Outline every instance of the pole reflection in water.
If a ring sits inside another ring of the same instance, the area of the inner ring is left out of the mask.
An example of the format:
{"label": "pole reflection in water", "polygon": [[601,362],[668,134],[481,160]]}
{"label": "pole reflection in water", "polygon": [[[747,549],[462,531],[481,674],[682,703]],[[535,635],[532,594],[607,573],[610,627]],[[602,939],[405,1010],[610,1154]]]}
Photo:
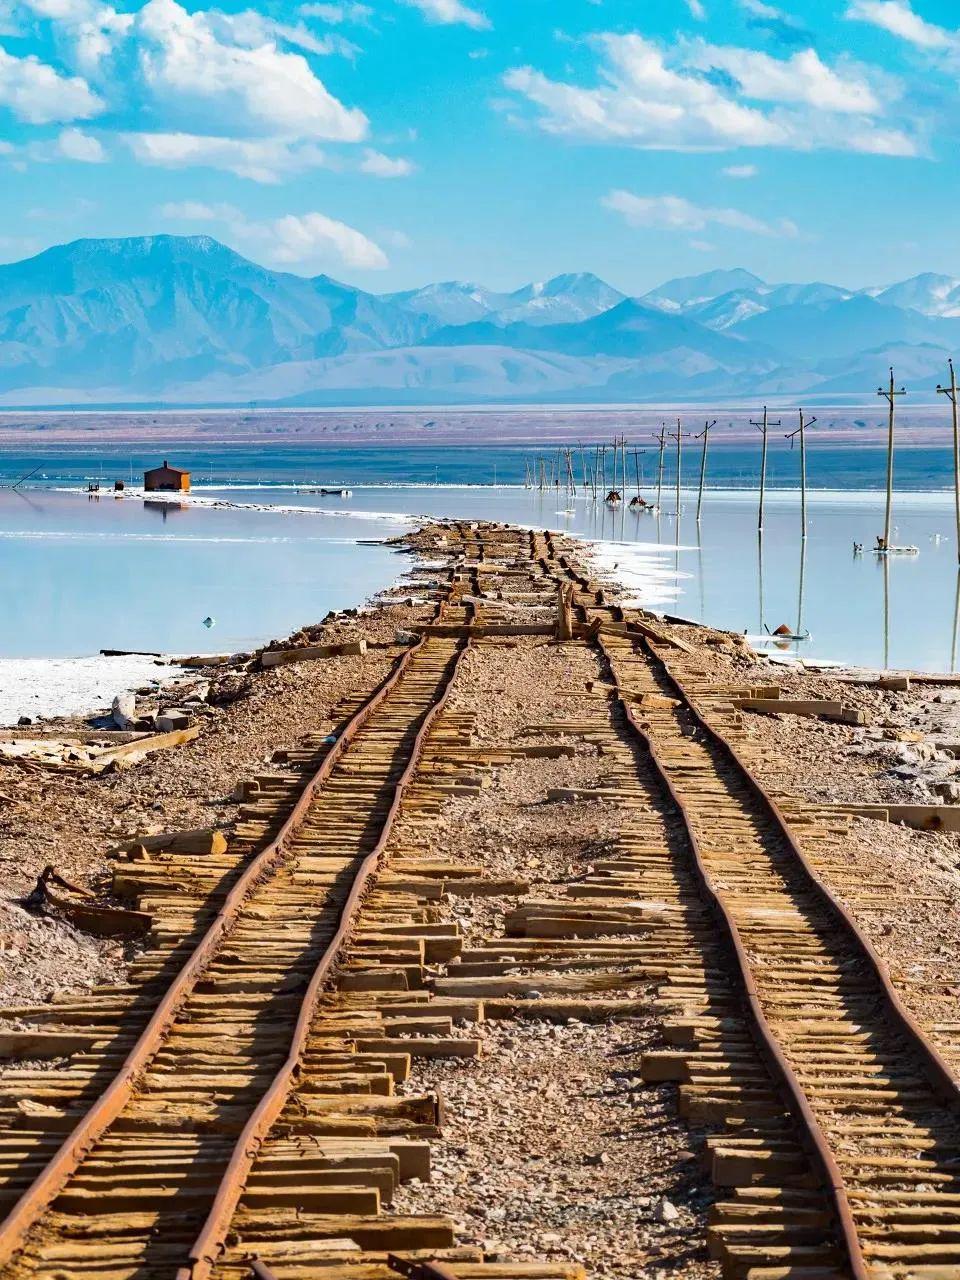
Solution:
{"label": "pole reflection in water", "polygon": [[764,635],[764,592],[763,569],[763,531],[762,527],[758,532],[758,585],[759,607],[759,620],[758,635]]}
{"label": "pole reflection in water", "polygon": [[797,656],[800,657],[801,647],[801,638],[803,634],[803,612],[805,565],[807,545],[806,534],[801,535],[800,546],[800,558],[797,617],[796,632],[797,640],[795,645]]}
{"label": "pole reflection in water", "polygon": [[890,602],[889,557],[881,556],[883,579],[883,670],[889,669],[889,624]]}
{"label": "pole reflection in water", "polygon": [[958,622],[960,622],[960,571],[958,571],[955,591],[953,621],[950,668],[951,674],[955,674],[956,670],[957,643],[958,641]]}

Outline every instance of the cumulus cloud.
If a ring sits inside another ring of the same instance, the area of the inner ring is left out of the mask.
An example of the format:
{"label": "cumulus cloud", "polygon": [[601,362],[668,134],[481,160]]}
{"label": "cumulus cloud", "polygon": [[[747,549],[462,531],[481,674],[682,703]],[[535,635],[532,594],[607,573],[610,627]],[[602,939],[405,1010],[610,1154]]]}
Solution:
{"label": "cumulus cloud", "polygon": [[144,164],[169,168],[206,167],[223,170],[260,183],[277,183],[287,176],[314,168],[328,166],[327,154],[314,144],[278,139],[244,139],[174,132],[169,133],[131,133],[120,136],[137,160]]}
{"label": "cumulus cloud", "polygon": [[915,155],[920,147],[903,128],[879,123],[884,107],[864,73],[845,64],[829,68],[812,49],[780,60],[753,50],[710,46],[699,40],[680,42],[667,51],[640,34],[605,34],[593,40],[601,58],[599,83],[588,87],[555,80],[529,66],[508,70],[503,82],[533,106],[538,127],[551,134],[652,149],[715,150],[736,147],[828,148],[898,155]]}
{"label": "cumulus cloud", "polygon": [[19,119],[29,124],[40,125],[93,118],[105,109],[105,104],[82,77],[64,75],[35,56],[16,57],[0,46],[0,107],[6,107]]}
{"label": "cumulus cloud", "polygon": [[355,228],[319,212],[285,215],[274,219],[252,220],[232,205],[188,200],[164,204],[158,212],[164,220],[193,223],[217,223],[223,227],[226,235],[238,248],[271,265],[315,270],[344,266],[362,270],[380,270],[390,265],[387,256],[379,244]]}
{"label": "cumulus cloud", "polygon": [[761,220],[748,213],[732,208],[699,206],[682,197],[674,195],[652,196],[639,196],[621,189],[609,192],[602,200],[604,207],[620,214],[630,226],[641,228],[667,229],[688,232],[699,232],[714,226],[770,237],[795,237],[799,234],[796,225],[786,218],[773,223]]}
{"label": "cumulus cloud", "polygon": [[324,162],[316,143],[359,143],[368,136],[368,119],[361,109],[346,105],[327,89],[305,54],[355,53],[355,47],[338,35],[316,36],[297,18],[283,23],[250,8],[229,14],[215,9],[190,11],[177,0],[148,0],[133,12],[120,13],[104,0],[20,0],[31,15],[56,24],[51,33],[66,65],[82,75],[65,75],[33,58],[15,58],[0,49],[0,101],[30,123],[81,120],[113,108],[138,122],[126,140],[144,162],[172,165],[205,163],[265,182]]}
{"label": "cumulus cloud", "polygon": [[269,262],[280,265],[296,265],[315,264],[333,259],[347,266],[362,269],[383,269],[389,265],[388,258],[381,247],[361,232],[342,222],[317,212],[298,215],[289,214],[272,220],[247,224],[244,234],[247,242],[262,245],[261,252]]}
{"label": "cumulus cloud", "polygon": [[407,159],[390,157],[380,152],[369,148],[364,151],[359,167],[361,171],[382,178],[392,178],[408,176],[415,171],[415,166]]}
{"label": "cumulus cloud", "polygon": [[59,154],[64,158],[83,163],[103,163],[108,158],[105,149],[97,138],[74,127],[63,130],[57,139],[56,144]]}
{"label": "cumulus cloud", "polygon": [[920,49],[935,51],[960,51],[960,32],[952,31],[929,22],[916,13],[907,0],[854,0],[845,13],[847,19],[864,21],[885,30]]}
{"label": "cumulus cloud", "polygon": [[245,15],[190,13],[173,0],[149,0],[138,13],[132,31],[137,44],[136,58],[141,85],[156,109],[192,125],[218,123],[236,131],[284,134],[345,142],[357,142],[367,134],[367,120],[362,111],[345,107],[327,90],[303,56],[280,48],[276,43],[263,43],[255,28],[245,24]]}
{"label": "cumulus cloud", "polygon": [[491,25],[489,19],[480,11],[469,7],[460,0],[402,0],[402,2],[421,11],[428,22],[435,24],[463,24],[473,29],[488,29]]}
{"label": "cumulus cloud", "polygon": [[753,100],[784,103],[803,103],[827,112],[873,116],[882,112],[882,105],[866,79],[853,68],[846,68],[842,74],[827,66],[813,49],[804,50],[785,58],[775,58],[763,52],[728,46],[714,46],[698,40],[688,46],[688,65],[705,72],[722,71],[744,96]]}

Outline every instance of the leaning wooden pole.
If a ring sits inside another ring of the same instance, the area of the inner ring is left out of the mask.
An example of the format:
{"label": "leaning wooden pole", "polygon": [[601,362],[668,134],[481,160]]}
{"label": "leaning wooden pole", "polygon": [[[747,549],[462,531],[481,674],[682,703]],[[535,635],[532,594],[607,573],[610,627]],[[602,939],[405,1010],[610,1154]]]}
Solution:
{"label": "leaning wooden pole", "polygon": [[877,394],[888,400],[888,444],[886,482],[886,497],[884,531],[882,542],[882,546],[878,545],[877,550],[885,554],[889,552],[892,545],[892,503],[894,463],[895,415],[896,396],[905,394],[904,388],[896,389],[893,369],[891,366],[888,389],[879,387]]}
{"label": "leaning wooden pole", "polygon": [[949,387],[937,386],[937,392],[948,396],[951,402],[952,414],[954,474],[956,535],[956,554],[960,565],[960,432],[958,432],[958,419],[957,382],[953,361],[951,357],[948,362],[950,371],[950,383]]}
{"label": "leaning wooden pole", "polygon": [[654,437],[658,441],[659,449],[657,490],[657,508],[660,509],[662,504],[662,491],[664,460],[664,452],[666,435],[665,426],[662,422],[659,435]]}
{"label": "leaning wooden pole", "polygon": [[806,419],[802,407],[799,411],[799,426],[794,432],[788,433],[786,437],[791,441],[791,449],[794,437],[799,437],[800,457],[801,503],[801,539],[807,539],[806,466],[806,458],[805,435],[806,429],[811,426],[818,420],[814,417]]}
{"label": "leaning wooden pole", "polygon": [[701,434],[702,442],[701,460],[696,520],[699,525],[701,519],[706,469],[708,440],[709,432],[716,423],[716,419],[711,422],[705,421],[704,429]]}
{"label": "leaning wooden pole", "polygon": [[780,419],[775,423],[770,423],[768,419],[768,410],[766,404],[763,408],[763,416],[761,421],[750,420],[750,424],[762,431],[762,438],[759,503],[758,516],[758,529],[762,533],[764,522],[765,482],[767,458],[768,426],[781,426]]}

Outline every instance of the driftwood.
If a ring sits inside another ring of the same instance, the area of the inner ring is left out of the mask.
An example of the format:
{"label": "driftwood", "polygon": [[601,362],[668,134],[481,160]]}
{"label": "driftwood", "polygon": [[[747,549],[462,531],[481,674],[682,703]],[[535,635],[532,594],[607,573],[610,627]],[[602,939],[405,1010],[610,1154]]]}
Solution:
{"label": "driftwood", "polygon": [[152,924],[152,916],[142,912],[96,904],[92,893],[67,881],[56,872],[52,865],[48,865],[38,878],[36,886],[26,901],[28,905],[48,907],[83,931],[97,936],[120,937],[134,937],[148,930]]}

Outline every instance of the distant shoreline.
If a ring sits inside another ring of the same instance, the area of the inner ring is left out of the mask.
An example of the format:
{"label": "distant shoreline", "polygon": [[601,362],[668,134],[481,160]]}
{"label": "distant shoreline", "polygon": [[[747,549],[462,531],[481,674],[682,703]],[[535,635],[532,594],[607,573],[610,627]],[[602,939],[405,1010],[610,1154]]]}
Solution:
{"label": "distant shoreline", "polygon": [[[711,434],[710,449],[758,441],[751,423],[763,406],[679,405],[635,405],[447,406],[292,409],[288,408],[138,409],[126,410],[0,409],[0,450],[57,448],[188,447],[211,449],[249,445],[283,448],[410,448],[534,449],[560,445],[576,449],[626,435],[630,446],[650,447],[649,438],[662,424],[680,420],[691,439],[708,418],[718,418],[718,429]],[[838,446],[883,447],[886,441],[886,422],[881,404],[815,406],[817,424],[809,442]],[[944,404],[907,403],[898,407],[897,448],[948,446],[950,442],[950,420]],[[784,423],[770,432],[775,445],[795,423],[797,403],[771,397],[770,413]]]}

